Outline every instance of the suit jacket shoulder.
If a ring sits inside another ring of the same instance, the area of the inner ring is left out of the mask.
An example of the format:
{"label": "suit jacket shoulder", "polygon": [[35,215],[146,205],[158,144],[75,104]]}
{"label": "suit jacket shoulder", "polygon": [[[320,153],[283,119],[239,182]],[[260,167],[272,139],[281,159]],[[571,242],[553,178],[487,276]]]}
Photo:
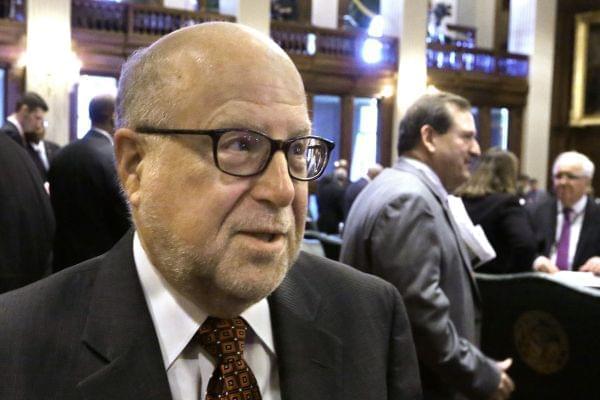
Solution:
{"label": "suit jacket shoulder", "polygon": [[132,245],[132,234],[128,234],[107,254],[0,297],[0,325],[7,328],[0,330],[0,378],[3,383],[0,387],[0,399],[80,399],[85,398],[170,399],[170,393],[157,339],[133,262]]}
{"label": "suit jacket shoulder", "polygon": [[340,260],[363,271],[375,274],[394,284],[401,292],[409,314],[421,367],[424,392],[453,399],[459,390],[473,397],[485,397],[495,390],[499,381],[499,374],[493,362],[482,354],[477,347],[479,340],[479,318],[478,297],[470,266],[448,210],[444,205],[442,195],[420,172],[410,166],[406,168],[386,169],[371,182],[359,196],[360,203],[352,209],[346,223]]}
{"label": "suit jacket shoulder", "polygon": [[22,147],[25,147],[25,142],[18,129],[13,123],[9,121],[5,121],[4,125],[0,128],[0,132],[5,134],[7,135],[12,139],[19,145]]}
{"label": "suit jacket shoulder", "polygon": [[55,222],[49,199],[38,171],[25,149],[15,143],[9,138],[0,133],[0,222],[0,293],[20,287],[43,277],[49,267],[55,227]]}
{"label": "suit jacket shoulder", "polygon": [[347,266],[302,252],[297,261],[283,282],[270,298],[271,310],[282,392],[282,398],[293,400],[326,397],[335,393],[339,398],[354,399],[376,398],[381,399],[420,399],[419,371],[409,324],[401,297],[393,286],[376,277],[361,273]]}

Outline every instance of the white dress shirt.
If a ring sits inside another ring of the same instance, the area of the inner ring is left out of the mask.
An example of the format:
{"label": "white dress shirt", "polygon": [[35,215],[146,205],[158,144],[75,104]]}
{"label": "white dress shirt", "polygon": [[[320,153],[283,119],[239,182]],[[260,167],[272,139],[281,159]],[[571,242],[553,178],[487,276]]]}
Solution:
{"label": "white dress shirt", "polygon": [[[573,205],[570,217],[571,220],[569,242],[568,259],[569,269],[573,269],[573,262],[581,232],[585,209],[587,202],[587,196],[584,195],[582,198]],[[554,265],[556,263],[557,247],[561,234],[564,221],[563,206],[560,201],[557,201],[557,217],[554,244],[551,249],[550,259]]]}
{"label": "white dress shirt", "polygon": [[43,164],[46,171],[48,171],[49,167],[49,162],[46,151],[44,143],[41,139],[38,143],[30,142],[29,143],[29,144],[32,148],[38,154],[40,159]]}
{"label": "white dress shirt", "polygon": [[417,159],[404,156],[400,156],[399,159],[401,159],[420,171],[424,173],[427,178],[436,188],[443,196],[444,202],[447,202],[448,193],[441,181],[439,177],[431,167],[423,162]]}
{"label": "white dress shirt", "polygon": [[[196,342],[189,343],[208,315],[193,303],[178,293],[162,276],[151,263],[142,246],[137,231],[134,236],[133,248],[135,264],[144,294],[157,335],[163,360],[171,391],[174,400],[204,400],[207,384],[215,368],[215,363],[211,356]],[[249,325],[244,354],[244,358],[256,377],[263,400],[281,400],[279,378],[268,301],[264,299],[245,310],[241,315]]]}

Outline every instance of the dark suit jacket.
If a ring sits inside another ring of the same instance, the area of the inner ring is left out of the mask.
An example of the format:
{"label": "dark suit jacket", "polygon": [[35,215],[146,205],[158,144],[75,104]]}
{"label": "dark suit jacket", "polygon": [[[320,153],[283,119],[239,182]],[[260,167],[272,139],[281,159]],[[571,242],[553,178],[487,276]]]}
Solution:
{"label": "dark suit jacket", "polygon": [[[583,215],[583,221],[580,235],[573,261],[573,270],[578,270],[591,256],[600,256],[600,207],[595,203],[593,198],[589,197]],[[532,220],[537,241],[539,254],[549,256],[556,237],[556,228],[558,208],[556,198],[550,197],[545,201],[537,204],[529,210],[532,212]]]}
{"label": "dark suit jacket", "polygon": [[481,225],[490,243],[496,252],[496,258],[480,266],[476,272],[493,273],[507,273],[531,271],[532,264],[536,256],[536,242],[530,220],[525,208],[521,205],[518,196],[505,193],[495,193],[477,197],[462,197],[466,209],[473,223]]}
{"label": "dark suit jacket", "polygon": [[48,175],[50,185],[51,199],[56,218],[57,226],[54,250],[54,271],[59,270],[103,253],[112,247],[129,228],[128,211],[117,181],[113,146],[107,138],[97,131],[90,130],[85,137],[66,146],[57,154],[52,163]]}
{"label": "dark suit jacket", "polygon": [[339,233],[339,223],[344,221],[343,206],[343,202],[345,187],[339,183],[332,175],[323,177],[318,183],[317,190],[317,197],[319,216],[317,223],[318,229],[323,232],[328,233],[335,234]]}
{"label": "dark suit jacket", "polygon": [[349,184],[345,191],[344,198],[344,204],[343,208],[344,214],[344,219],[346,218],[349,212],[351,207],[359,193],[360,193],[369,182],[366,178],[362,177],[356,181]]}
{"label": "dark suit jacket", "polygon": [[0,133],[0,293],[20,287],[43,277],[50,269],[52,244],[54,235],[55,223],[50,201],[37,171],[24,149],[20,147],[7,136]]}
{"label": "dark suit jacket", "polygon": [[[26,149],[37,168],[43,181],[47,181],[47,171],[44,165],[37,152],[33,148],[29,142],[26,143]],[[42,143],[45,149],[47,158],[50,165],[60,148],[59,145],[55,143],[50,141],[44,140]]]}
{"label": "dark suit jacket", "polygon": [[[171,397],[158,342],[134,264],[131,232],[107,254],[63,271],[33,285],[0,297],[0,396],[2,400],[20,399],[124,399],[165,400]],[[416,357],[402,300],[392,286],[376,278],[360,274],[348,267],[302,252],[299,258],[281,285],[269,298],[282,394],[284,400],[329,399],[345,400],[384,399],[412,399],[421,398]]]}
{"label": "dark suit jacket", "polygon": [[7,135],[11,138],[18,144],[23,147],[25,147],[25,141],[24,139],[19,132],[18,128],[11,122],[7,121],[5,121],[4,125],[0,128],[0,132],[1,132]]}
{"label": "dark suit jacket", "polygon": [[461,392],[474,399],[486,399],[498,386],[501,376],[493,361],[482,354],[478,348],[480,332],[480,302],[469,259],[442,193],[421,172],[401,158],[392,168],[385,169],[360,193],[346,221],[341,252],[341,261],[366,272],[380,276],[392,283],[400,290],[407,307],[420,363],[424,397],[428,399],[459,399]]}

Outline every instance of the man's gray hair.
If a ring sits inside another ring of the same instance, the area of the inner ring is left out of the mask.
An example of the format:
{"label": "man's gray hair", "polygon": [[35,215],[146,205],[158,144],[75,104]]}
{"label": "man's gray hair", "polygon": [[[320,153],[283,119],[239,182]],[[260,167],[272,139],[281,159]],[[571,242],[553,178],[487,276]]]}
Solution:
{"label": "man's gray hair", "polygon": [[564,163],[575,163],[581,165],[583,171],[583,175],[591,179],[593,178],[595,167],[593,162],[585,155],[581,153],[574,151],[568,151],[562,153],[558,155],[554,162],[552,170],[553,174],[555,174],[558,168],[558,166]]}
{"label": "man's gray hair", "polygon": [[176,111],[179,105],[178,96],[173,96],[172,93],[177,93],[178,87],[170,72],[165,69],[165,65],[169,65],[169,55],[159,51],[155,51],[151,48],[143,48],[134,52],[127,61],[123,64],[119,81],[116,104],[116,124],[117,128],[125,127],[133,129],[143,125],[157,127],[162,127]]}

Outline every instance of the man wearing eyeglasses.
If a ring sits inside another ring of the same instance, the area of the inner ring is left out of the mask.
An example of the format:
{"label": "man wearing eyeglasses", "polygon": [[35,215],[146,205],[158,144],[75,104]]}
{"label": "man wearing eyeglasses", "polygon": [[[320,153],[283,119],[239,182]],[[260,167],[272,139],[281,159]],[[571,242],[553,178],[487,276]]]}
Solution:
{"label": "man wearing eyeglasses", "polygon": [[562,270],[578,270],[582,271],[595,270],[600,254],[600,209],[590,194],[591,190],[591,182],[594,172],[594,165],[590,159],[583,154],[573,151],[561,153],[556,159],[552,167],[554,191],[557,198],[550,198],[536,206],[532,211],[533,215],[532,221],[540,247],[540,256],[535,259],[533,266],[534,270],[542,272],[552,273]]}
{"label": "man wearing eyeglasses", "polygon": [[118,175],[129,203],[135,228],[105,255],[70,268],[33,287],[0,298],[0,398],[80,398],[221,400],[300,399],[420,399],[419,374],[411,334],[401,297],[393,286],[340,264],[299,252],[307,205],[308,182],[323,173],[333,144],[312,134],[302,81],[292,61],[274,42],[248,28],[228,23],[210,23],[182,29],[137,52],[123,67],[118,91],[115,148]]}

